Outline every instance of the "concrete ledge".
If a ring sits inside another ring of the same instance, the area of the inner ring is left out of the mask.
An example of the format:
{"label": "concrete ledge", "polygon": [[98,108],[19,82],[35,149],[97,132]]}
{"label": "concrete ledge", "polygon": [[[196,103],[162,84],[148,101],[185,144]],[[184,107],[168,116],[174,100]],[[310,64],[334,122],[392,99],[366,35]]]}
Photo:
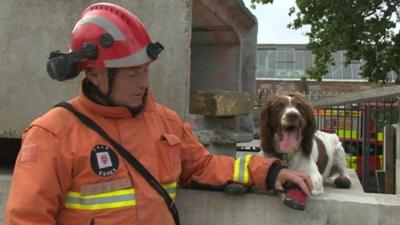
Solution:
{"label": "concrete ledge", "polygon": [[[182,189],[178,189],[177,198],[177,204],[181,219],[181,224],[188,225],[262,225],[333,225],[398,225],[400,220],[400,195],[368,194],[362,192],[357,184],[352,189],[344,190],[326,186],[326,190],[323,196],[313,197],[309,200],[305,211],[298,211],[287,207],[280,202],[277,196],[265,193],[251,193],[240,196],[233,196],[220,192],[200,190]],[[3,221],[3,214],[9,186],[11,178],[10,171],[0,171],[0,225]]]}
{"label": "concrete ledge", "polygon": [[3,224],[4,212],[10,185],[11,179],[11,169],[8,169],[0,168],[0,224]]}
{"label": "concrete ledge", "polygon": [[282,204],[277,196],[262,192],[250,193],[240,196],[233,196],[220,192],[200,190],[182,189],[178,189],[177,200],[177,204],[181,219],[181,223],[187,225],[243,225],[247,224],[256,225],[332,225],[395,225],[399,224],[400,218],[400,195],[374,194],[364,193],[361,185],[354,170],[349,169],[348,173],[351,177],[353,183],[351,189],[338,189],[329,184],[325,184],[325,192],[320,196],[313,196],[307,203],[307,207],[305,211],[298,211],[290,208]]}
{"label": "concrete ledge", "polygon": [[[206,144],[216,143],[223,144],[235,144],[236,146],[236,143],[241,142],[252,140],[253,136],[253,134],[252,133],[236,132],[225,130],[220,129],[216,130],[196,130],[195,132],[197,137],[201,143]],[[235,153],[235,146],[230,149]]]}
{"label": "concrete ledge", "polygon": [[298,211],[287,207],[280,202],[277,196],[262,194],[248,194],[240,196],[233,196],[218,192],[203,191],[186,189],[179,189],[177,196],[177,204],[181,218],[181,223],[187,225],[243,225],[247,224],[258,225],[292,225],[322,225],[326,224],[349,225],[398,225],[400,220],[400,196],[392,195],[370,194],[359,194],[335,193],[335,189],[328,189],[321,197],[313,197],[309,200],[305,211]]}
{"label": "concrete ledge", "polygon": [[190,100],[190,113],[195,114],[205,115],[217,117],[224,117],[231,116],[246,115],[250,113],[251,106],[250,105],[250,97],[249,93],[245,92],[232,91],[220,90],[206,90],[208,91],[199,90],[191,93]]}

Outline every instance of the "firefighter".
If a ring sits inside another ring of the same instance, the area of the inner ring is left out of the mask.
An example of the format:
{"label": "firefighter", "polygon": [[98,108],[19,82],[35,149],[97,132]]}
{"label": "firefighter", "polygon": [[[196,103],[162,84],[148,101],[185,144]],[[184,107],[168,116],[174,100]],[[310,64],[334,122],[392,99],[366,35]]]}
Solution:
{"label": "firefighter", "polygon": [[[259,189],[281,189],[285,182],[290,181],[298,185],[308,195],[312,187],[309,177],[305,174],[291,171],[281,166],[279,161],[258,156],[249,156],[237,159],[225,156],[213,156],[196,139],[189,124],[182,122],[177,113],[155,101],[149,88],[148,73],[150,64],[155,61],[163,48],[161,44],[152,42],[142,22],[133,14],[120,6],[109,3],[96,3],[84,10],[72,33],[69,53],[52,52],[47,66],[50,77],[63,81],[74,78],[83,70],[86,76],[82,81],[79,95],[67,102],[78,111],[92,119],[137,159],[167,191],[171,198],[175,199],[177,185],[188,187],[195,184],[222,187],[229,183],[237,183],[248,187],[253,186]],[[55,107],[42,116],[33,121],[23,134],[21,147],[16,163],[6,210],[5,225],[48,225],[141,224],[151,225],[174,224],[174,219],[160,195],[116,150],[111,144],[84,124],[75,116],[65,108]]]}

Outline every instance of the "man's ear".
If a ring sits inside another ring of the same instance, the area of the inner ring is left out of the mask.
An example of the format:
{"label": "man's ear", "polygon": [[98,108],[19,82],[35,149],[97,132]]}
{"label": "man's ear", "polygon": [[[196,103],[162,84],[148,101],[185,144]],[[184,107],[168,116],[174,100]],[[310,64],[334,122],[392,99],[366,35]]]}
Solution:
{"label": "man's ear", "polygon": [[98,90],[102,93],[108,93],[109,90],[108,81],[107,69],[102,69],[90,68],[85,71],[87,79],[91,82],[90,83],[97,87]]}
{"label": "man's ear", "polygon": [[99,69],[93,68],[89,68],[85,71],[86,75],[86,76],[92,84],[100,88],[103,86],[108,87],[108,82],[107,69]]}
{"label": "man's ear", "polygon": [[88,68],[85,72],[86,76],[93,85],[98,86],[99,86],[100,81],[99,78],[100,80],[100,75],[98,70],[92,68]]}

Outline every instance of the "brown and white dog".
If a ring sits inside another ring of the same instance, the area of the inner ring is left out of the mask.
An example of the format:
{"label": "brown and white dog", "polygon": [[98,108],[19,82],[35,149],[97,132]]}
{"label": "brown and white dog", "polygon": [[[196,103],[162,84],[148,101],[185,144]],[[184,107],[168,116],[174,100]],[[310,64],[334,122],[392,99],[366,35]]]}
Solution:
{"label": "brown and white dog", "polygon": [[[279,95],[269,96],[261,110],[260,119],[260,133],[261,145],[263,152],[267,156],[278,157],[285,161],[286,159],[287,166],[291,169],[308,173],[311,177],[313,185],[312,195],[317,195],[322,194],[324,190],[323,183],[328,180],[334,180],[336,186],[342,188],[349,188],[351,184],[350,178],[346,173],[346,169],[345,152],[337,135],[316,130],[316,124],[312,106],[305,100],[304,96],[299,93],[290,93],[285,95]],[[334,179],[336,174],[340,175]]]}

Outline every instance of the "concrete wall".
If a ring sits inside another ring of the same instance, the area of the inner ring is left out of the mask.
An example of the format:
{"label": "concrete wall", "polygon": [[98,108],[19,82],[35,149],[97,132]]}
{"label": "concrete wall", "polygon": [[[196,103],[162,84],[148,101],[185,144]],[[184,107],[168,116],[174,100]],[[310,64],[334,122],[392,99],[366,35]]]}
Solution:
{"label": "concrete wall", "polygon": [[[156,0],[140,1],[119,0],[115,2],[134,12],[144,23],[153,39],[162,43],[165,47],[158,61],[150,67],[150,83],[157,100],[176,110],[185,120],[189,118],[188,107],[190,85],[192,89],[213,88],[247,92],[254,98],[257,21],[240,0],[219,1],[215,0],[176,0],[160,1]],[[82,75],[71,81],[59,82],[49,79],[45,67],[49,52],[56,49],[63,51],[68,50],[71,30],[78,19],[82,10],[95,1],[83,0],[61,0],[57,1],[43,0],[32,1],[24,0],[0,0],[0,40],[2,44],[0,48],[0,105],[0,138],[19,138],[23,130],[31,121],[44,113],[57,103],[69,99],[78,94],[79,85]],[[224,121],[209,121],[202,116],[190,118],[201,130],[225,130],[225,124],[230,124],[228,130],[235,133],[225,133],[221,136],[230,136],[226,140],[231,143],[250,141],[253,127],[251,116],[242,116]],[[192,13],[196,13],[194,17],[192,24]],[[203,27],[208,32],[203,32]]]}
{"label": "concrete wall", "polygon": [[[252,100],[254,99],[255,81],[255,64],[256,50],[257,20],[244,5],[241,0],[214,1],[210,0],[193,0],[193,26],[192,43],[190,91],[218,89],[249,93]],[[191,114],[190,118],[194,123],[194,129],[202,143],[206,144],[209,150],[217,154],[234,155],[234,143],[241,142],[251,141],[253,134],[253,124],[251,115],[220,118],[215,118]]]}
{"label": "concrete wall", "polygon": [[[400,195],[400,122],[395,125],[396,131],[396,153],[395,166],[396,170],[395,175],[395,188],[396,192],[394,192],[398,195]],[[400,119],[400,114],[399,116]],[[400,113],[400,109],[399,112]]]}
{"label": "concrete wall", "polygon": [[298,211],[290,208],[282,204],[277,196],[270,193],[260,192],[255,192],[240,196],[233,196],[218,192],[213,192],[201,190],[179,189],[177,196],[177,204],[181,218],[181,223],[187,225],[240,225],[244,224],[259,225],[357,225],[396,225],[400,219],[400,195],[378,194],[372,194],[364,193],[361,185],[354,170],[347,170],[352,180],[352,187],[349,189],[338,189],[329,184],[325,184],[325,192],[319,196],[313,196],[307,201],[307,205],[305,211]]}
{"label": "concrete wall", "polygon": [[238,42],[236,45],[214,46],[216,45],[198,45],[192,46],[192,64],[191,87],[190,86],[191,91],[199,90],[218,89],[238,91],[242,88],[239,86],[240,74],[238,61],[240,61],[240,47]]}
{"label": "concrete wall", "polygon": [[248,194],[241,196],[233,196],[218,192],[181,189],[177,195],[177,204],[181,219],[181,224],[190,225],[243,225],[247,224],[256,225],[398,225],[400,220],[400,196],[396,195],[368,194],[362,193],[356,194],[349,191],[337,192],[338,189],[327,190],[322,196],[316,197],[312,197],[307,203],[307,208],[303,211],[298,211],[290,208],[282,204],[276,196],[264,194]]}
{"label": "concrete wall", "polygon": [[[242,195],[243,196],[233,196],[220,192],[202,190],[182,189],[178,189],[177,196],[177,205],[181,219],[181,224],[188,225],[245,225],[249,224],[254,225],[333,225],[397,225],[400,220],[400,195],[374,194],[363,193],[361,186],[353,170],[350,174],[354,183],[351,189],[338,189],[326,186],[324,194],[320,196],[311,198],[307,203],[307,208],[303,211],[298,211],[284,206],[279,200],[277,196],[261,192]],[[11,179],[10,171],[0,170],[0,224],[3,224],[3,208]]]}
{"label": "concrete wall", "polygon": [[[69,49],[69,39],[72,28],[79,18],[80,12],[90,4],[97,1],[79,0],[60,0],[56,1],[48,0],[0,0],[0,61],[0,74],[1,78],[0,87],[0,137],[19,137],[22,131],[32,120],[45,112],[58,102],[68,99],[78,94],[80,76],[74,80],[61,83],[50,79],[47,74],[45,67],[49,52],[56,49],[64,51]],[[182,116],[186,117],[188,109],[188,97],[190,65],[190,49],[192,14],[192,0],[170,0],[166,1],[152,0],[140,1],[120,0],[118,1],[111,1],[119,4],[134,12],[144,23],[153,39],[163,44],[165,48],[157,62],[153,64],[150,70],[151,78],[151,85],[156,98],[179,112]]]}
{"label": "concrete wall", "polygon": [[0,168],[0,224],[3,224],[5,207],[9,190],[9,188],[11,180],[11,171],[7,169]]}

